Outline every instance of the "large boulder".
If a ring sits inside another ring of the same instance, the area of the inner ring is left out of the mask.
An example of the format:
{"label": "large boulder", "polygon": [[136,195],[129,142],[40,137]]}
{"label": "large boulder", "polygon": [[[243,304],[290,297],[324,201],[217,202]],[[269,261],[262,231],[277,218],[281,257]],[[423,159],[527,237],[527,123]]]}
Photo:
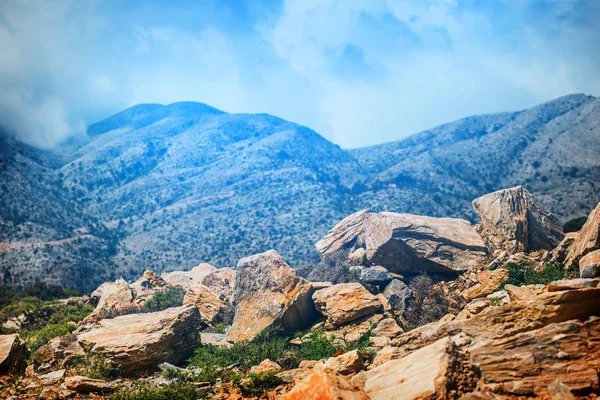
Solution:
{"label": "large boulder", "polygon": [[314,368],[312,374],[300,381],[287,393],[280,397],[280,400],[337,400],[341,399],[348,400],[366,400],[370,398],[361,390],[358,389],[339,373],[332,369],[327,368],[324,364],[317,364]]}
{"label": "large boulder", "polygon": [[375,313],[382,310],[382,305],[378,298],[372,294],[359,283],[345,283],[331,286],[331,287],[316,291],[313,295],[313,299],[318,310],[327,318],[327,322],[333,325],[338,325],[355,320],[363,316]]}
{"label": "large boulder", "polygon": [[85,355],[85,350],[81,347],[76,334],[68,334],[66,335],[57,337],[53,339],[48,343],[40,348],[35,354],[33,362],[43,370],[50,368],[48,367],[62,368],[67,367],[74,360]]}
{"label": "large boulder", "polygon": [[29,355],[29,352],[24,341],[20,339],[19,335],[15,334],[11,334],[7,335],[0,335],[0,374],[15,373],[20,373],[24,371],[27,365],[27,359]]}
{"label": "large boulder", "polygon": [[582,257],[579,263],[579,269],[581,278],[593,278],[600,277],[600,250],[595,250]]}
{"label": "large boulder", "polygon": [[518,186],[511,188],[493,192],[473,200],[473,206],[480,219],[477,230],[484,239],[489,250],[495,254],[503,251],[510,255],[521,252],[528,252],[538,250],[552,250],[560,243],[564,236],[560,221],[551,213],[532,195],[524,187]]}
{"label": "large boulder", "polygon": [[339,251],[349,252],[349,261],[366,265],[380,265],[390,271],[399,273],[408,272],[416,273],[424,271],[435,273],[457,273],[477,265],[485,259],[486,253],[485,245],[473,226],[466,220],[450,218],[437,218],[389,212],[377,213],[370,210],[363,210],[349,216],[340,222],[322,239],[316,245],[317,250],[322,257]]}
{"label": "large boulder", "polygon": [[389,303],[392,309],[400,312],[401,313],[405,310],[407,302],[412,295],[411,289],[403,282],[397,279],[393,279],[386,287],[383,294]]}
{"label": "large boulder", "polygon": [[105,318],[111,318],[130,311],[137,306],[133,305],[134,294],[131,288],[124,279],[119,279],[114,282],[105,282],[91,294],[91,301],[97,304],[93,312],[84,319],[83,323],[86,324]]}
{"label": "large boulder", "polygon": [[114,363],[119,365],[123,374],[134,376],[155,370],[160,363],[165,362],[176,364],[188,358],[200,343],[199,329],[201,324],[199,310],[193,305],[187,305],[158,312],[126,315],[98,321],[95,325],[82,332],[76,331],[77,340],[81,346],[95,353],[104,355]]}
{"label": "large boulder", "polygon": [[564,263],[566,268],[577,268],[580,259],[592,251],[600,249],[600,204],[599,202],[595,209],[590,214],[586,222],[575,238],[569,249],[567,256]]}
{"label": "large boulder", "polygon": [[217,268],[207,263],[202,263],[188,271],[176,271],[164,273],[160,277],[170,285],[182,287],[186,289],[202,282],[206,276],[217,271]]}
{"label": "large boulder", "polygon": [[195,304],[199,310],[202,321],[210,325],[220,322],[223,322],[226,318],[226,314],[230,304],[230,299],[224,295],[219,294],[202,283],[199,283],[194,286],[188,288],[183,300],[183,304]]}
{"label": "large boulder", "polygon": [[277,252],[272,250],[242,259],[238,263],[234,287],[233,301],[235,309],[235,313],[232,325],[228,332],[228,341],[250,340],[267,327],[278,325],[289,331],[296,331],[310,326],[316,319],[318,315],[311,297],[314,290],[310,283],[299,277]]}

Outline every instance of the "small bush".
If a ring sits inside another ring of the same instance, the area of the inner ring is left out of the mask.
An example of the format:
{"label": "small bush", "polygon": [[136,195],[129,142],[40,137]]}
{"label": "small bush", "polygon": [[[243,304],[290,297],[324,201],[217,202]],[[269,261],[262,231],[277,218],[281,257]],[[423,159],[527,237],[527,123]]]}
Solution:
{"label": "small bush", "polygon": [[63,336],[72,332],[77,329],[77,324],[70,322],[65,323],[57,324],[50,324],[33,333],[28,341],[31,352],[34,353],[41,347],[46,344],[51,340],[59,336]]}
{"label": "small bush", "polygon": [[448,300],[441,289],[433,284],[432,279],[425,273],[414,278],[408,285],[412,292],[412,297],[408,302],[404,316],[408,323],[414,327],[418,327],[433,322],[437,321],[449,312],[449,305]]}
{"label": "small bush", "polygon": [[324,256],[318,264],[314,266],[308,275],[307,279],[312,282],[321,281],[328,281],[334,284],[354,282],[358,282],[361,274],[357,271],[352,271],[346,260],[348,255],[347,251],[338,251]]}
{"label": "small bush", "polygon": [[318,360],[330,357],[342,348],[335,340],[332,336],[327,336],[323,330],[316,330],[310,332],[305,336],[301,345],[299,345],[297,350],[299,359],[304,360]]}
{"label": "small bush", "polygon": [[99,379],[109,381],[119,377],[120,375],[120,368],[113,363],[103,355],[87,350],[84,356],[75,358],[71,363],[71,368],[78,375],[86,376],[93,379]]}
{"label": "small bush", "polygon": [[188,382],[176,382],[170,385],[160,386],[155,385],[142,381],[134,381],[129,385],[122,385],[113,393],[105,397],[109,400],[187,400],[201,398],[198,392],[193,384]]}
{"label": "small bush", "polygon": [[501,287],[502,289],[507,284],[511,284],[517,286],[537,284],[547,284],[553,281],[569,278],[569,272],[564,270],[564,269],[561,265],[552,263],[547,263],[539,270],[520,268],[519,266],[512,264],[505,266],[508,269],[509,275],[508,279],[504,281]]}
{"label": "small bush", "polygon": [[169,308],[181,306],[186,292],[184,288],[173,286],[168,286],[164,291],[156,292],[142,307],[141,312],[151,312],[162,311]]}
{"label": "small bush", "polygon": [[270,389],[278,386],[284,382],[272,372],[266,372],[258,374],[250,373],[243,379],[241,379],[237,385],[240,389],[243,395],[247,397],[258,397],[260,396]]}

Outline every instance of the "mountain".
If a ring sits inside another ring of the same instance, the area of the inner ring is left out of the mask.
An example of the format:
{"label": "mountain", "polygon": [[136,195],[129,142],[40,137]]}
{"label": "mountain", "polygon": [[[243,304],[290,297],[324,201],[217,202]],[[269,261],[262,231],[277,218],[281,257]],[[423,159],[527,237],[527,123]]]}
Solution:
{"label": "mountain", "polygon": [[241,257],[275,248],[294,266],[318,260],[314,245],[337,221],[362,208],[439,216],[455,216],[475,220],[470,201],[490,191],[522,184],[563,220],[586,215],[600,199],[597,179],[600,175],[600,100],[583,94],[563,97],[524,111],[470,117],[417,134],[400,141],[345,151],[308,128],[265,114],[229,114],[201,103],[139,104],[89,127],[87,140],[70,143],[52,152],[37,150],[16,141],[4,133],[0,135],[0,213],[1,240],[0,278],[7,289],[43,279],[89,292],[105,279],[138,277],[145,268],[160,271],[187,269],[203,261],[220,266],[234,265]]}

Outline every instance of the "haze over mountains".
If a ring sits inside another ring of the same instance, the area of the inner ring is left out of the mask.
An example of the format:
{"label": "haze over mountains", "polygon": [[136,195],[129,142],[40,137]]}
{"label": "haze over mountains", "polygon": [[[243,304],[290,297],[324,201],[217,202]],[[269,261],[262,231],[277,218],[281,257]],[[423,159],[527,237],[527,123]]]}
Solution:
{"label": "haze over mountains", "polygon": [[563,221],[588,214],[600,199],[600,99],[579,94],[560,98],[527,110],[469,117],[425,131],[396,142],[346,151],[309,129],[266,114],[229,114],[200,103],[185,102],[168,105],[140,104],[90,126],[85,142],[71,143],[53,151],[41,151],[23,144],[4,134],[0,136],[0,277],[5,287],[21,286],[41,278],[84,291],[95,289],[102,281],[137,277],[146,268],[157,272],[189,268],[203,261],[219,266],[235,265],[239,258],[274,248],[293,266],[316,261],[314,245],[337,221],[362,208],[437,216],[463,217],[474,221],[471,200],[489,191],[523,184]]}

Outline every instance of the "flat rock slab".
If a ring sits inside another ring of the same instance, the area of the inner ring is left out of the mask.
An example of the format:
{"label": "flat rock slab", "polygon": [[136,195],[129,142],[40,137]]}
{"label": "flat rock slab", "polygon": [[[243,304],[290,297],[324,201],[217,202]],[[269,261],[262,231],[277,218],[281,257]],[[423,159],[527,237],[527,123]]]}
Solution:
{"label": "flat rock slab", "polygon": [[326,317],[328,322],[334,325],[338,325],[355,320],[366,315],[373,314],[383,309],[383,307],[379,299],[368,291],[359,283],[345,283],[332,286],[328,288],[319,290],[314,293],[313,298],[316,308]]}

